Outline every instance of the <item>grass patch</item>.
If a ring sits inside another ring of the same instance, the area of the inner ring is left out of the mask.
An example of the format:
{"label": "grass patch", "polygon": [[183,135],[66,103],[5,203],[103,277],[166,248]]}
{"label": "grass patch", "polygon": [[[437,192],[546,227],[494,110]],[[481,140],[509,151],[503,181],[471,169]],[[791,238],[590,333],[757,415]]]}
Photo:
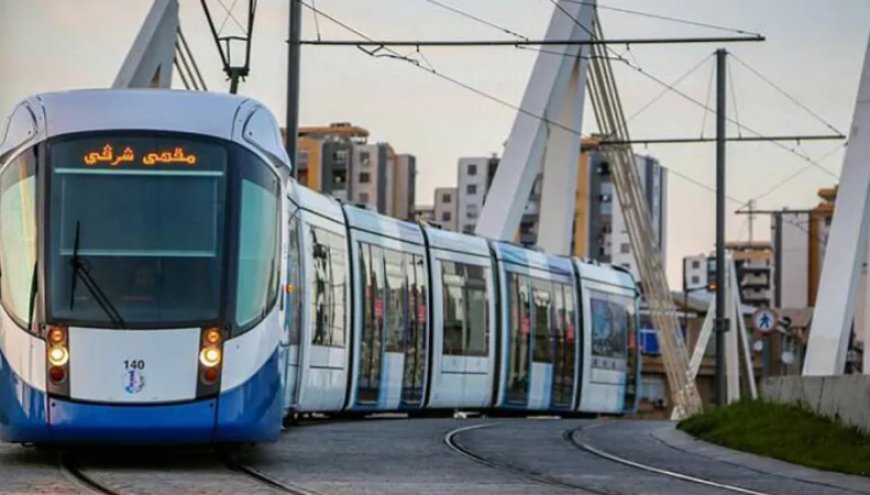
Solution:
{"label": "grass patch", "polygon": [[731,448],[820,469],[858,475],[870,476],[870,435],[836,420],[817,415],[800,406],[776,404],[760,401],[745,400],[696,415],[679,423],[678,428],[701,439]]}

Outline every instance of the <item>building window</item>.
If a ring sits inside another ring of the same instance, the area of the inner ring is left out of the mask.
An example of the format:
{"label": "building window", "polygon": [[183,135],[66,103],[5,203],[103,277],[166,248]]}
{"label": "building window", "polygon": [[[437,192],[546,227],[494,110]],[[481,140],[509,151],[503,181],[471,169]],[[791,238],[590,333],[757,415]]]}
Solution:
{"label": "building window", "polygon": [[478,209],[477,205],[471,204],[467,206],[467,210],[466,215],[468,219],[476,219],[478,216]]}
{"label": "building window", "polygon": [[452,218],[451,213],[452,212],[447,211],[443,211],[441,217],[442,221],[446,222],[450,222]]}
{"label": "building window", "polygon": [[369,194],[365,192],[361,192],[359,196],[359,201],[362,203],[369,203]]}
{"label": "building window", "polygon": [[469,164],[467,168],[467,173],[469,176],[473,176],[477,175],[477,164]]}
{"label": "building window", "polygon": [[700,269],[700,261],[696,260],[694,260],[691,265],[692,267],[692,269]]}
{"label": "building window", "polygon": [[334,161],[342,163],[346,163],[348,158],[348,150],[344,149],[338,149],[340,150],[336,150],[333,154],[333,159]]}
{"label": "building window", "polygon": [[333,171],[333,183],[338,186],[343,186],[346,182],[347,177],[346,176],[346,171]]}
{"label": "building window", "polygon": [[370,154],[368,151],[364,151],[360,153],[360,160],[362,164],[366,166],[369,165],[370,161]]}
{"label": "building window", "polygon": [[475,184],[470,184],[466,186],[466,191],[468,195],[475,195],[477,192],[477,185]]}
{"label": "building window", "polygon": [[304,169],[308,167],[309,161],[309,150],[299,150],[297,155],[298,167],[296,168]]}
{"label": "building window", "polygon": [[370,183],[371,176],[369,172],[361,172],[359,175],[359,182],[362,184],[366,184]]}
{"label": "building window", "polygon": [[451,203],[452,201],[452,195],[449,193],[446,193],[442,194],[442,202],[447,203]]}
{"label": "building window", "polygon": [[691,277],[691,283],[692,285],[696,285],[700,284],[700,280],[699,276],[696,275]]}
{"label": "building window", "polygon": [[623,254],[628,254],[630,251],[630,244],[628,243],[621,243],[620,248],[620,252]]}
{"label": "building window", "polygon": [[466,234],[473,235],[475,230],[476,224],[471,223],[473,224],[466,224],[463,228],[463,233]]}

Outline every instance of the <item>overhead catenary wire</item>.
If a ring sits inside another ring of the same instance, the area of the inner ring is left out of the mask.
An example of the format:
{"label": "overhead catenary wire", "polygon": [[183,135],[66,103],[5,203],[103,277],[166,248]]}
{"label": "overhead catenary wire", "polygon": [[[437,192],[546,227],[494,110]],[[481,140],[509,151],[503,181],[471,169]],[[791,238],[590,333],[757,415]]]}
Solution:
{"label": "overhead catenary wire", "polygon": [[572,3],[593,6],[601,10],[606,10],[635,15],[700,27],[746,35],[761,36],[760,33],[714,24],[674,17],[648,12],[603,5],[597,2],[593,2],[582,0],[562,0],[568,3]]}
{"label": "overhead catenary wire", "polygon": [[[229,20],[231,16],[232,11],[235,7],[238,1],[239,0],[233,0],[233,1],[228,10],[228,14],[225,17],[221,24],[221,25],[218,30],[218,33],[221,34],[223,33],[223,30]],[[236,19],[236,23],[239,24],[237,20]]]}
{"label": "overhead catenary wire", "polygon": [[[584,136],[581,131],[551,120],[489,93],[443,73],[432,67],[425,67],[419,61],[401,53],[387,46],[382,46],[372,50],[366,50],[360,46],[362,52],[374,57],[390,58],[404,61],[439,78],[498,104],[539,120],[551,126],[557,127],[580,137]],[[366,40],[373,40],[370,36],[331,15],[304,1],[300,1],[302,5],[310,10],[315,11],[324,18],[350,32]],[[675,175],[708,191],[715,192],[714,188],[673,169],[667,168]],[[710,57],[709,55],[687,73],[676,80],[678,81],[692,73]],[[657,78],[655,80],[667,88],[674,90],[669,84]],[[740,204],[745,202],[733,197],[728,197],[730,201]],[[618,54],[617,59],[627,62],[625,58]],[[635,112],[631,118],[636,117],[639,112]],[[664,95],[657,95],[656,100]]]}
{"label": "overhead catenary wire", "polygon": [[436,0],[423,0],[429,3],[464,17],[475,21],[481,24],[488,26],[501,32],[515,37],[520,39],[529,40],[529,38],[510,29],[492,22],[470,13]]}
{"label": "overhead catenary wire", "polygon": [[[705,135],[707,118],[710,113],[710,101],[712,93],[713,82],[715,78],[715,72],[716,68],[714,64],[711,63],[710,72],[705,100],[705,105],[702,122],[700,135],[703,139]],[[710,54],[710,58],[712,58],[713,54]]]}
{"label": "overhead catenary wire", "polygon": [[[225,3],[221,0],[217,0],[218,2],[224,9],[227,13],[227,16],[232,19],[242,32],[247,37],[247,30],[242,24],[235,16],[233,12],[232,7],[228,8]],[[233,7],[234,7],[236,2],[234,0]],[[225,17],[224,24],[227,22]]]}
{"label": "overhead catenary wire", "polygon": [[793,96],[746,62],[736,55],[732,53],[732,58],[775,90],[809,114],[832,131],[841,134],[843,133],[811,109],[797,98]]}
{"label": "overhead catenary wire", "polygon": [[[807,165],[783,178],[761,193],[751,198],[752,200],[757,201],[763,199],[787,184],[808,171],[812,168],[812,164],[807,164]],[[847,146],[848,143],[842,143],[814,160],[818,162],[822,162]]]}
{"label": "overhead catenary wire", "polygon": [[[322,39],[318,13],[316,10],[312,11],[314,23],[316,31],[317,40],[319,41]],[[316,0],[311,0],[314,7],[316,8]]]}
{"label": "overhead catenary wire", "polygon": [[740,124],[739,110],[737,102],[737,97],[735,89],[735,83],[732,72],[730,63],[727,67],[728,74],[728,85],[730,89],[730,93],[732,106],[735,116],[735,120],[737,123],[736,129],[739,137],[742,137],[742,132]]}
{"label": "overhead catenary wire", "polygon": [[[814,161],[809,156],[802,154],[780,142],[776,141],[770,141],[773,145],[785,150],[806,161],[834,178],[838,178],[838,175],[832,172],[820,164]],[[663,85],[667,83],[647,72],[641,67],[637,66],[618,54],[614,54],[627,66],[633,69],[648,78]],[[549,0],[555,7],[575,23],[579,27],[594,37],[596,36],[561,5],[555,0]],[[673,87],[674,92],[689,101],[698,106],[711,110],[706,104]],[[764,135],[760,132],[741,124],[732,118],[726,116],[726,120],[734,124],[739,128],[758,136]],[[614,53],[613,49],[608,46],[604,46],[609,52]],[[836,134],[841,134],[838,130]]]}

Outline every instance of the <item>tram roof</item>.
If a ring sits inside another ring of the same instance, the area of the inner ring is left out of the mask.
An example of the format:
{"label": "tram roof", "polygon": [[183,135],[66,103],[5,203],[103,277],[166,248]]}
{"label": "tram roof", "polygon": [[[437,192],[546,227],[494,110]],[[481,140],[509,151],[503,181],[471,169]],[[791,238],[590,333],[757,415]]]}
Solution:
{"label": "tram roof", "polygon": [[250,145],[277,158],[282,162],[289,163],[281,141],[279,127],[274,117],[266,107],[253,99],[226,94],[175,90],[149,89],[92,89],[38,94],[25,100],[18,105],[10,120],[10,126],[28,127],[36,132],[35,141],[73,133],[124,130],[181,132],[213,137]]}
{"label": "tram roof", "polygon": [[498,259],[506,263],[540,269],[555,273],[559,273],[573,277],[573,270],[570,259],[565,257],[548,254],[544,252],[528,249],[521,246],[505,242],[497,242],[493,244]]}

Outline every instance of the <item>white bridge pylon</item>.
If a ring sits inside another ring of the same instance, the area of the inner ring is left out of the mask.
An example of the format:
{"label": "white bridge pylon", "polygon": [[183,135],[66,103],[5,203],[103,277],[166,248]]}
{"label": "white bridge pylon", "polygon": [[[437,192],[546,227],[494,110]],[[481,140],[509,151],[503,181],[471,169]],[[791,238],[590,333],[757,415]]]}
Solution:
{"label": "white bridge pylon", "polygon": [[[543,184],[537,245],[555,254],[569,254],[571,241],[582,121],[590,51],[589,45],[557,45],[538,55],[518,113],[513,125],[505,150],[477,223],[475,234],[495,239],[514,240],[536,176],[543,167]],[[592,40],[595,1],[579,3],[559,0],[544,39]]]}
{"label": "white bridge pylon", "polygon": [[170,88],[172,81],[173,66],[179,21],[178,16],[179,7],[177,0],[155,0],[112,86],[116,89],[125,88]]}
{"label": "white bridge pylon", "polygon": [[[837,194],[833,218],[826,250],[818,291],[818,295],[803,370],[804,375],[822,376],[843,374],[854,320],[856,298],[868,243],[868,218],[870,214],[870,136],[870,37],[868,39],[855,108]],[[862,332],[868,329],[855,329]]]}

